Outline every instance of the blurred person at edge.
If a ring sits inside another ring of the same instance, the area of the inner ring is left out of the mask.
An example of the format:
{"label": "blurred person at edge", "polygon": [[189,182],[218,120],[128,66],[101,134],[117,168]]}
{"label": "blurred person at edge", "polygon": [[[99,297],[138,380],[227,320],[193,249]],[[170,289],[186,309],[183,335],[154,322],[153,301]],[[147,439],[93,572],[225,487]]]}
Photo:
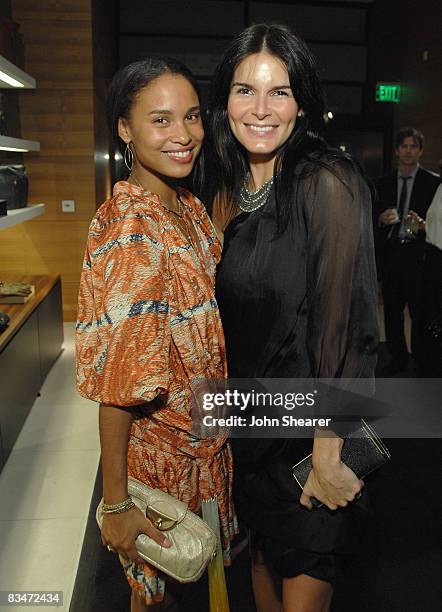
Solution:
{"label": "blurred person at edge", "polygon": [[[197,85],[189,70],[176,60],[148,58],[124,67],[112,80],[108,97],[109,122],[114,141],[120,144],[129,172],[128,180],[115,183],[112,197],[101,205],[91,223],[80,284],[77,331],[77,386],[82,395],[100,403],[99,416],[104,503],[114,505],[128,500],[128,474],[152,487],[161,489],[188,504],[191,510],[199,512],[202,500],[215,500],[218,506],[224,559],[228,563],[230,541],[237,527],[231,500],[232,467],[230,450],[224,435],[201,441],[191,434],[191,383],[194,376],[226,378],[224,338],[214,292],[214,273],[221,251],[213,226],[201,202],[179,184],[189,175],[200,152],[204,136]],[[171,546],[166,534],[160,531],[134,506],[121,513],[103,514],[102,543],[118,553],[131,589],[131,611],[174,609],[170,592],[178,587],[168,580],[165,598],[165,576],[139,558],[135,545],[138,534],[144,533],[163,546]]]}
{"label": "blurred person at edge", "polygon": [[[213,196],[213,220],[219,232],[224,232],[223,256],[217,270],[217,296],[225,333],[229,374],[232,378],[373,378],[378,333],[377,316],[377,289],[373,242],[370,191],[356,163],[342,151],[330,149],[320,135],[324,122],[325,106],[315,61],[306,44],[282,25],[256,24],[240,33],[229,46],[213,78],[209,108],[212,172],[211,182],[205,181]],[[342,438],[331,430],[317,430],[307,439],[232,439],[234,459],[234,497],[238,514],[248,528],[252,554],[252,581],[258,612],[328,612],[335,581],[359,547],[368,516],[368,499],[362,482],[341,460]],[[292,475],[292,466],[313,451],[313,468],[302,493]],[[324,503],[323,507],[313,509],[312,497]]]}
{"label": "blurred person at edge", "polygon": [[[382,289],[386,338],[391,360],[381,373],[386,376],[398,374],[407,370],[409,357],[404,330],[404,310],[407,304],[412,322],[411,339],[411,351],[419,374],[423,372],[422,316],[422,296],[420,290],[420,285],[425,244],[425,220],[427,212],[439,183],[439,176],[419,166],[419,161],[423,151],[424,135],[416,129],[407,127],[400,129],[395,138],[395,151],[398,161],[398,167],[395,172],[380,179],[377,184],[377,196],[375,218],[377,218],[378,248],[378,258]],[[414,223],[415,233],[406,232],[406,223]]]}
{"label": "blurred person at edge", "polygon": [[422,288],[424,343],[423,375],[427,377],[442,377],[442,184],[439,185],[427,213],[425,226],[426,234],[426,239]]}

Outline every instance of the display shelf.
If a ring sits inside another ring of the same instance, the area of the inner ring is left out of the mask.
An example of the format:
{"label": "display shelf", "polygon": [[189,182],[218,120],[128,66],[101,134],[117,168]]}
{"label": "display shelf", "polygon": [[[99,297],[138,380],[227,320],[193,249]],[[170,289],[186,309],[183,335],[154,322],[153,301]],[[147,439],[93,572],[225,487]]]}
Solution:
{"label": "display shelf", "polygon": [[41,215],[45,212],[45,204],[41,203],[24,208],[8,210],[8,215],[0,217],[0,230],[15,225],[19,224],[23,222],[34,218]]}
{"label": "display shelf", "polygon": [[36,89],[36,83],[35,79],[2,56],[0,54],[0,88],[2,89],[6,88],[21,89]]}
{"label": "display shelf", "polygon": [[25,140],[25,139],[9,137],[9,136],[0,135],[0,150],[16,152],[40,151],[40,143],[36,141]]}
{"label": "display shelf", "polygon": [[60,281],[60,275],[14,275],[2,274],[1,280],[7,282],[21,282],[34,285],[35,289],[35,294],[24,304],[1,304],[0,309],[10,317],[10,323],[6,329],[0,336],[0,353],[36,308],[45,298],[56,283]]}
{"label": "display shelf", "polygon": [[1,308],[10,318],[9,325],[0,335],[0,471],[5,463],[11,451],[23,425],[39,393],[47,375],[62,349],[63,332],[61,280],[59,275],[9,275],[6,271],[1,271],[1,280],[29,283],[35,287],[35,295],[24,304],[2,304]]}

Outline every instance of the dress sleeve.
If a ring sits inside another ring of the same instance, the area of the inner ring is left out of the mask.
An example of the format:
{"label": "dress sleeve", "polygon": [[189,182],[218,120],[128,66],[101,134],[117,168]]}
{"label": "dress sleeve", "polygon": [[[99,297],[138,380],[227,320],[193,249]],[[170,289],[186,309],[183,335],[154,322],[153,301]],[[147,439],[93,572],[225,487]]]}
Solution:
{"label": "dress sleeve", "polygon": [[312,376],[318,379],[346,379],[373,378],[376,361],[376,350],[378,339],[377,285],[374,252],[370,192],[360,173],[351,162],[341,161],[333,165],[336,174],[325,168],[318,171],[309,181],[305,198],[308,203],[307,290],[308,323],[307,344]]}
{"label": "dress sleeve", "polygon": [[169,381],[169,351],[171,340],[169,320],[169,275],[167,254],[159,224],[150,214],[125,214],[115,216],[105,224],[94,221],[91,226],[81,275],[76,333],[77,373],[77,386],[80,394],[95,401],[118,406],[133,406],[148,402],[167,390]]}

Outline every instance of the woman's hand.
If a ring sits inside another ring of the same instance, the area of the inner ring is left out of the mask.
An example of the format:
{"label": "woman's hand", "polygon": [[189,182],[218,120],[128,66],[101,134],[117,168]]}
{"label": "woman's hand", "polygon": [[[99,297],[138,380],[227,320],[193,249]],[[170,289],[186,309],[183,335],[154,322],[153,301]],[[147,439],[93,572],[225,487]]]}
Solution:
{"label": "woman's hand", "polygon": [[136,563],[144,563],[144,561],[139,555],[136,549],[135,541],[140,533],[144,533],[160,545],[167,548],[171,546],[171,543],[163,533],[154,527],[150,520],[146,518],[138,508],[134,507],[127,511],[119,514],[103,514],[103,518],[101,536],[103,544],[112,548],[123,557],[131,560]]}
{"label": "woman's hand", "polygon": [[353,501],[364,485],[363,481],[358,478],[351,469],[342,462],[340,456],[343,440],[336,436],[328,437],[333,434],[330,432],[323,437],[315,437],[312,458],[313,466],[305,485],[299,502],[311,510],[313,506],[311,500],[312,496],[332,510],[347,506],[349,502]]}

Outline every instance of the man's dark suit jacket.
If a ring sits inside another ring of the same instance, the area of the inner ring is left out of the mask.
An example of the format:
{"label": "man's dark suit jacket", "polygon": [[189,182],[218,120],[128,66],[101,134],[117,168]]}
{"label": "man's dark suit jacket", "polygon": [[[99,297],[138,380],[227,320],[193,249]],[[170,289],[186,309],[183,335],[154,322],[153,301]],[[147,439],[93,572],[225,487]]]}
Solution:
{"label": "man's dark suit jacket", "polygon": [[[378,223],[379,215],[388,208],[393,208],[397,206],[397,189],[398,185],[397,174],[397,170],[395,172],[379,179],[376,186],[377,192],[377,196],[374,208],[373,207],[374,215],[375,234],[377,237],[377,257],[378,261],[382,266],[382,256],[391,226],[379,227]],[[439,176],[422,168],[419,168],[416,175],[410,199],[409,211],[413,210],[421,217],[425,220],[427,211],[431,203],[437,188],[440,182]],[[422,242],[422,249],[425,236],[424,232],[420,232],[419,238]]]}

